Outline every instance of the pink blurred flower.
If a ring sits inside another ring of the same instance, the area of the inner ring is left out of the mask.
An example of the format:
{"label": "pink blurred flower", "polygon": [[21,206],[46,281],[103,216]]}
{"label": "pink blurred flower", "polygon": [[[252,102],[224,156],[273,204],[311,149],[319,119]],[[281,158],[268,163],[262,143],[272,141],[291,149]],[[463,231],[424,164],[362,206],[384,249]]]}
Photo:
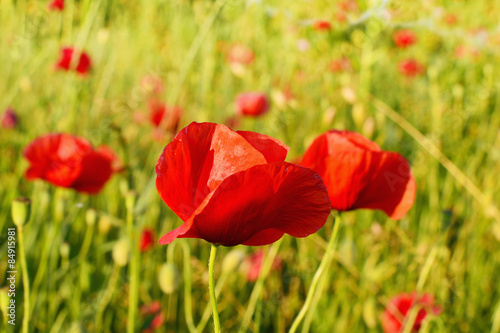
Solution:
{"label": "pink blurred flower", "polygon": [[393,35],[393,38],[394,42],[398,48],[407,48],[412,45],[416,43],[417,39],[417,38],[414,32],[410,30],[398,30],[400,31],[396,31]]}
{"label": "pink blurred flower", "polygon": [[338,3],[337,6],[339,9],[340,10],[344,12],[353,12],[358,10],[358,8],[359,8],[357,3],[356,0],[345,0]]}
{"label": "pink blurred flower", "polygon": [[420,328],[422,323],[429,313],[436,315],[440,314],[443,311],[441,307],[434,305],[434,296],[430,294],[423,294],[419,296],[416,292],[408,294],[403,293],[392,298],[390,300],[385,311],[382,316],[382,326],[385,333],[398,333],[402,332],[404,324],[413,308],[416,307],[420,308],[413,324],[412,332],[417,332]]}
{"label": "pink blurred flower", "polygon": [[[246,276],[248,281],[254,282],[258,279],[262,266],[264,254],[264,250],[261,249],[246,257],[243,265],[246,267]],[[277,256],[274,260],[272,266],[272,270],[280,270],[283,266],[283,262],[281,258]]]}
{"label": "pink blurred flower", "polygon": [[2,128],[7,129],[13,129],[17,126],[18,122],[18,118],[16,114],[12,108],[8,108],[3,114],[1,124]]}
{"label": "pink blurred flower", "polygon": [[397,67],[399,72],[404,75],[408,77],[414,77],[423,73],[424,71],[424,66],[414,59],[407,59],[399,62]]}
{"label": "pink blurred flower", "polygon": [[337,59],[330,62],[329,67],[330,70],[335,73],[337,72],[350,71],[352,67],[351,62],[348,58],[344,57],[343,58]]}
{"label": "pink blurred flower", "polygon": [[255,56],[254,52],[251,49],[244,45],[240,44],[233,44],[230,48],[227,57],[229,62],[232,63],[236,63],[244,65],[248,65],[254,62]]}
{"label": "pink blurred flower", "polygon": [[243,115],[247,116],[256,117],[260,116],[266,113],[269,109],[269,103],[268,98],[265,93],[255,92],[248,92],[246,93],[242,93],[237,96],[235,105],[237,115]]}

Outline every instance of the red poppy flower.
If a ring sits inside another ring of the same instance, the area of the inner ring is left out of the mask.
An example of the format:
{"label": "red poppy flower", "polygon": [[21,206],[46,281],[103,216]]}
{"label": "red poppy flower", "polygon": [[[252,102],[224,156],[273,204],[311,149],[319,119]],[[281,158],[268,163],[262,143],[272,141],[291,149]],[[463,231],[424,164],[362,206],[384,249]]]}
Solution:
{"label": "red poppy flower", "polygon": [[402,48],[406,48],[416,43],[417,39],[417,38],[414,32],[410,30],[399,30],[394,33],[393,36],[394,43],[395,43],[397,47]]}
{"label": "red poppy flower", "polygon": [[348,71],[352,68],[351,63],[349,59],[344,57],[345,58],[342,58],[331,61],[329,67],[331,71],[335,73],[339,72]]}
{"label": "red poppy flower", "polygon": [[168,132],[172,133],[176,132],[181,118],[183,113],[183,109],[178,106],[169,106],[162,102],[155,99],[151,99],[148,103],[149,108],[150,112],[150,121],[155,127],[164,129]]}
{"label": "red poppy flower", "polygon": [[156,187],[162,199],[184,222],[180,227],[164,235],[160,240],[159,244],[168,244],[177,238],[200,238],[214,244],[233,246],[240,244],[255,246],[269,244],[276,241],[286,233],[296,237],[304,237],[319,230],[324,224],[329,213],[330,207],[327,190],[318,174],[310,169],[284,162],[288,148],[276,139],[255,132],[241,131],[234,131],[222,124],[204,123],[192,123],[181,131],[165,148],[156,165]]}
{"label": "red poppy flower", "polygon": [[240,93],[236,98],[236,111],[238,115],[243,115],[255,117],[260,116],[266,113],[269,109],[269,104],[267,96],[263,93],[256,92]]}
{"label": "red poppy flower", "polygon": [[153,230],[146,228],[142,230],[140,240],[140,252],[144,252],[150,249],[154,244],[154,234]]}
{"label": "red poppy flower", "polygon": [[158,301],[152,301],[149,305],[145,305],[141,306],[140,311],[141,314],[145,319],[141,333],[151,333],[162,326],[165,321],[165,317],[161,311],[161,303]]}
{"label": "red poppy flower", "polygon": [[449,13],[445,15],[444,19],[445,23],[449,25],[453,25],[457,24],[458,20],[456,16],[456,15]]}
{"label": "red poppy flower", "polygon": [[[262,249],[252,254],[245,259],[244,265],[246,266],[247,272],[246,276],[248,281],[255,282],[259,277],[262,267],[264,252]],[[272,266],[272,270],[280,270],[283,266],[283,262],[280,257],[276,256],[274,260]]]}
{"label": "red poppy flower", "polygon": [[332,130],[318,137],[307,150],[302,160],[301,165],[308,167],[318,172],[323,179],[328,189],[332,208],[342,212],[356,209],[375,209],[384,211],[391,219],[400,219],[412,206],[415,198],[416,184],[407,161],[398,153],[382,151],[377,144],[354,132]]}
{"label": "red poppy flower", "polygon": [[398,67],[398,71],[402,74],[409,77],[413,77],[422,74],[424,71],[424,67],[419,62],[414,59],[406,59],[408,60],[403,60],[399,62]]}
{"label": "red poppy flower", "polygon": [[94,194],[99,192],[115,171],[113,168],[114,158],[110,155],[109,148],[103,147],[94,150],[92,146],[86,139],[68,134],[50,134],[38,138],[31,142],[26,148],[24,152],[24,157],[31,163],[25,175],[28,180],[41,179],[45,180],[54,185],[68,188],[72,188],[79,192]]}
{"label": "red poppy flower", "polygon": [[327,31],[331,30],[331,23],[327,21],[322,20],[318,20],[313,23],[313,29],[317,31]]}
{"label": "red poppy flower", "polygon": [[52,10],[62,11],[64,8],[64,0],[53,0],[49,5],[49,9]]}
{"label": "red poppy flower", "polygon": [[2,117],[1,123],[1,127],[5,129],[13,129],[17,126],[18,122],[18,118],[16,114],[13,109],[9,108],[5,111],[5,112]]}
{"label": "red poppy flower", "polygon": [[230,48],[227,56],[230,63],[236,63],[246,65],[253,63],[255,56],[254,52],[251,49],[244,45],[240,44],[233,44]]}
{"label": "red poppy flower", "polygon": [[56,68],[67,71],[70,70],[70,65],[76,65],[76,68],[74,68],[79,74],[84,75],[89,74],[91,67],[91,61],[88,55],[83,51],[79,54],[79,58],[78,63],[72,64],[72,57],[75,52],[74,48],[70,47],[65,47],[60,50],[60,57],[56,64]]}
{"label": "red poppy flower", "polygon": [[413,324],[412,332],[418,332],[428,313],[436,315],[440,314],[442,311],[441,307],[434,305],[434,296],[430,294],[424,294],[419,296],[416,292],[409,294],[401,294],[394,297],[390,300],[386,309],[382,316],[382,325],[385,333],[401,333],[404,326],[405,320],[407,320],[412,308],[416,307],[420,308]]}

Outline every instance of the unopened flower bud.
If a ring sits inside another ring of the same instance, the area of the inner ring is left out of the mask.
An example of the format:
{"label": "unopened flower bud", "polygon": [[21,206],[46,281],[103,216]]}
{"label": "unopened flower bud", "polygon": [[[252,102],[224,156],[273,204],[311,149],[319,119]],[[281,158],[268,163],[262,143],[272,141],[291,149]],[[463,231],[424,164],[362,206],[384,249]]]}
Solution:
{"label": "unopened flower bud", "polygon": [[159,285],[161,290],[166,294],[172,294],[177,288],[179,284],[179,274],[176,266],[172,263],[164,263],[161,267],[159,272],[158,279]]}
{"label": "unopened flower bud", "polygon": [[21,227],[27,223],[30,219],[31,207],[31,200],[21,197],[13,200],[11,209],[12,217],[14,223],[17,227]]}
{"label": "unopened flower bud", "polygon": [[106,215],[102,215],[99,219],[98,224],[98,229],[99,233],[103,234],[107,234],[111,228],[112,227],[112,223],[110,217]]}
{"label": "unopened flower bud", "polygon": [[68,243],[66,242],[64,242],[60,247],[60,254],[62,258],[67,259],[69,258],[70,251],[70,247]]}
{"label": "unopened flower bud", "polygon": [[113,249],[112,255],[113,259],[118,266],[122,267],[126,265],[128,263],[130,251],[130,247],[129,242],[127,238],[123,238],[119,240],[118,240],[114,246]]}
{"label": "unopened flower bud", "polygon": [[225,274],[235,271],[236,271],[242,262],[245,256],[245,255],[244,251],[236,249],[234,249],[229,252],[224,258],[222,265],[222,273]]}
{"label": "unopened flower bud", "polygon": [[96,211],[93,209],[88,209],[86,212],[86,214],[85,219],[88,226],[93,226],[95,223],[97,216]]}

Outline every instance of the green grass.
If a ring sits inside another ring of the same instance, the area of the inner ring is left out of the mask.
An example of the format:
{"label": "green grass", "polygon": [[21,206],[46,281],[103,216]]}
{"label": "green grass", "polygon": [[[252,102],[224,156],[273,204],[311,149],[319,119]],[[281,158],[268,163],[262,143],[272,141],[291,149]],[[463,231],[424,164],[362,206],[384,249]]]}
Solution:
{"label": "green grass", "polygon": [[[134,226],[135,234],[145,226],[155,229],[158,237],[182,223],[161,200],[152,184],[155,162],[168,140],[154,141],[149,124],[136,124],[134,112],[147,113],[147,97],[139,83],[147,73],[162,77],[165,86],[164,101],[184,107],[182,127],[193,121],[224,122],[234,115],[234,96],[243,91],[277,92],[289,86],[296,97],[293,103],[282,106],[275,102],[266,117],[243,120],[239,128],[260,132],[282,140],[290,147],[289,161],[299,157],[316,136],[331,128],[359,131],[385,149],[400,152],[409,160],[419,188],[413,209],[396,223],[380,212],[360,211],[343,213],[337,249],[315,311],[305,318],[311,332],[382,332],[380,317],[390,296],[419,289],[433,294],[444,312],[423,325],[423,332],[500,332],[500,221],[493,216],[500,200],[500,63],[500,35],[497,17],[500,3],[491,1],[436,1],[432,2],[390,1],[387,8],[395,15],[388,23],[374,17],[354,24],[335,22],[336,5],[326,1],[262,1],[247,8],[242,0],[228,0],[219,13],[217,1],[67,1],[63,12],[48,12],[46,1],[0,1],[0,111],[12,105],[21,119],[18,128],[0,132],[0,267],[1,285],[6,285],[7,228],[12,226],[10,207],[13,199],[22,195],[33,199],[32,218],[24,231],[31,290],[31,332],[95,332],[95,316],[107,298],[101,324],[102,332],[125,332],[130,282],[128,267],[114,267],[111,252],[117,240],[127,235],[125,195],[131,189],[138,193]],[[39,182],[28,182],[22,177],[27,165],[21,151],[33,138],[51,132],[68,132],[88,138],[95,145],[108,144],[125,160],[129,171],[115,176],[98,196],[90,197]],[[332,230],[331,219],[319,233],[304,239],[284,238],[277,251],[285,266],[267,277],[252,322],[260,322],[260,332],[286,332],[301,307]],[[182,253],[179,245],[170,256],[182,276],[178,290],[169,296],[162,293],[158,283],[158,271],[167,258],[167,246],[157,245],[140,257],[139,305],[159,299],[167,322],[157,332],[187,332]],[[226,333],[238,330],[255,283],[247,282],[239,269],[227,276],[219,300],[220,321]],[[176,240],[189,244],[192,285],[192,310],[196,327],[208,303],[208,243],[196,240]],[[61,45],[74,45],[88,51],[95,67],[87,78],[52,69]],[[387,104],[446,156],[480,192],[479,198],[470,186],[466,186],[396,118],[380,109],[371,96]],[[248,44],[257,57],[242,78],[232,74],[219,42]],[[396,72],[397,61],[413,56],[426,66],[426,74],[410,80]],[[0,331],[19,331],[24,313],[22,274],[18,260],[15,330],[2,319]],[[393,46],[392,32],[401,26],[410,27],[418,34],[418,43],[405,51]],[[329,73],[328,62],[342,56],[350,58],[354,69],[348,73]],[[479,56],[456,59],[454,49],[462,43],[479,48]],[[438,6],[458,16],[458,24],[450,27],[434,16]],[[317,18],[332,20],[331,33],[316,32],[306,23]],[[359,11],[351,15],[354,22],[378,1],[359,1]],[[221,278],[221,265],[230,248],[220,248],[216,265],[216,280]],[[489,39],[484,43],[469,30],[480,27],[487,28]],[[90,208],[98,211],[96,226],[87,225],[84,218]],[[298,39],[307,39],[312,47],[304,53],[297,50]],[[87,232],[91,241],[88,252],[80,252]],[[356,95],[355,100],[345,100],[346,87]],[[101,231],[106,220],[113,223],[108,233]],[[146,319],[139,316],[136,320],[140,328]],[[249,254],[254,249],[238,247]],[[60,248],[69,246],[68,256]],[[211,331],[210,320],[204,331]]]}

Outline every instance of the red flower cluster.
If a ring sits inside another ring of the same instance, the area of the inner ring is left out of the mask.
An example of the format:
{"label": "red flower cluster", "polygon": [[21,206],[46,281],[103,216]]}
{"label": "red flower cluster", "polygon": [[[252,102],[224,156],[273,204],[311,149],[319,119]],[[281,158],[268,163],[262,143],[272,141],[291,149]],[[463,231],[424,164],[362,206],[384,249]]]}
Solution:
{"label": "red flower cluster", "polygon": [[25,175],[28,180],[41,179],[45,180],[52,184],[57,186],[75,189],[76,191],[91,194],[96,194],[101,190],[114,172],[118,171],[116,165],[117,157],[109,148],[104,146],[94,149],[90,143],[86,139],[68,134],[49,134],[38,138],[31,142],[26,148],[24,152],[24,157],[31,163]]}
{"label": "red flower cluster", "polygon": [[242,93],[237,96],[235,105],[237,115],[242,115],[254,117],[260,116],[266,113],[269,109],[269,102],[267,97],[264,93],[254,92],[250,92],[246,93]]}
{"label": "red flower cluster", "polygon": [[[74,48],[70,47],[65,47],[60,50],[60,55],[59,60],[55,63],[56,68],[61,70],[68,71],[73,69],[81,75],[86,75],[90,72],[91,66],[91,61],[87,53],[83,52],[76,52]],[[79,54],[79,60],[73,64],[73,54]],[[75,65],[77,67],[71,67]]]}
{"label": "red flower cluster", "polygon": [[286,233],[296,237],[304,237],[317,231],[323,226],[330,211],[330,204],[327,191],[319,175],[310,169],[284,162],[289,148],[277,140],[259,133],[244,131],[233,131],[224,125],[211,123],[192,123],[181,131],[171,143],[166,146],[156,165],[156,187],[162,199],[184,222],[180,227],[161,237],[159,244],[168,244],[177,238],[199,238],[214,244],[233,246],[240,244],[255,246],[269,244],[279,239]]}
{"label": "red flower cluster", "polygon": [[439,315],[442,311],[441,307],[434,305],[434,297],[430,294],[424,294],[419,296],[416,292],[409,294],[401,294],[394,297],[390,300],[385,311],[382,316],[382,325],[385,333],[401,333],[405,323],[409,318],[411,310],[415,307],[419,308],[418,313],[413,324],[412,332],[417,332],[420,328],[422,323],[430,312],[435,315]]}
{"label": "red flower cluster", "polygon": [[328,190],[332,208],[342,212],[357,209],[376,209],[384,211],[391,219],[399,219],[412,207],[415,197],[416,185],[408,163],[401,155],[393,152],[382,151],[377,144],[354,132],[332,130],[318,137],[308,149],[303,157],[301,164],[318,172],[322,178]]}
{"label": "red flower cluster", "polygon": [[393,35],[393,39],[395,44],[398,48],[407,48],[412,45],[416,43],[417,39],[417,38],[414,32],[410,30],[398,30],[400,31],[396,31]]}
{"label": "red flower cluster", "polygon": [[424,71],[424,66],[414,59],[406,59],[408,60],[404,60],[400,61],[397,68],[400,73],[408,77],[414,77],[423,73]]}

